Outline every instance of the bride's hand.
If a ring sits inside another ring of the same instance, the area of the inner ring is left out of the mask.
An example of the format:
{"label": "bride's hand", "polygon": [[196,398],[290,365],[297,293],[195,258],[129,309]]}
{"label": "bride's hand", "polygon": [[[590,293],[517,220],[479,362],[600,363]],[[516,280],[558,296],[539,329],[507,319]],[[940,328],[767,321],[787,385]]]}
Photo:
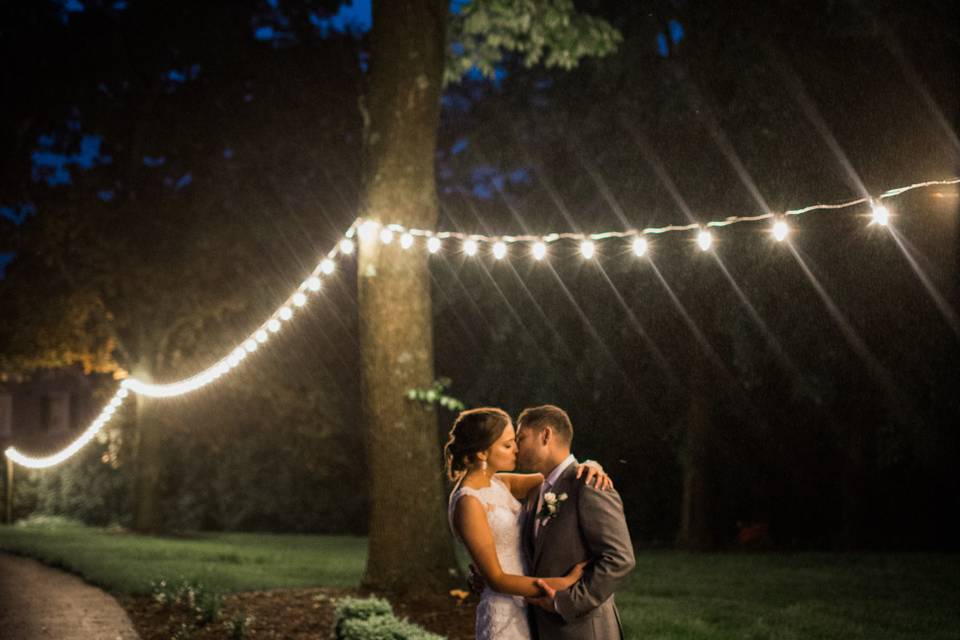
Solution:
{"label": "bride's hand", "polygon": [[577,465],[577,478],[580,478],[585,471],[587,475],[585,483],[589,485],[593,481],[595,487],[601,490],[613,489],[613,481],[604,471],[602,466],[594,460],[588,460]]}
{"label": "bride's hand", "polygon": [[586,561],[576,564],[564,577],[567,583],[567,588],[577,583],[583,575],[585,566],[589,563]]}

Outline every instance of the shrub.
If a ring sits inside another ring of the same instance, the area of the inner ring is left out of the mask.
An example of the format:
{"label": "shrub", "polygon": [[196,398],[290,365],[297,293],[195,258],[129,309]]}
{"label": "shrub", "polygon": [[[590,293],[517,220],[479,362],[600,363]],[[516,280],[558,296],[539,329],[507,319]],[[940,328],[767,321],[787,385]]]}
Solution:
{"label": "shrub", "polygon": [[378,598],[359,599],[355,598],[345,598],[339,601],[335,609],[335,640],[445,640],[442,636],[433,634],[410,622],[396,618],[388,601]]}
{"label": "shrub", "polygon": [[442,636],[431,633],[416,625],[409,622],[400,620],[392,615],[377,615],[364,619],[359,618],[343,620],[337,636],[338,640],[445,640]]}
{"label": "shrub", "polygon": [[169,608],[181,609],[187,611],[191,616],[195,625],[199,627],[216,621],[219,617],[221,601],[220,595],[210,590],[200,583],[191,581],[168,582],[162,579],[151,584],[153,596],[156,601]]}

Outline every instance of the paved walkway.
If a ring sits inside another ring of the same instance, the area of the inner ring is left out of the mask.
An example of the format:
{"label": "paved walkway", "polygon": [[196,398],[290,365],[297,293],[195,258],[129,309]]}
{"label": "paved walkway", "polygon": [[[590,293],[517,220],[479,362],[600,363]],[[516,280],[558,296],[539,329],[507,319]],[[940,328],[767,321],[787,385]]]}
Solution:
{"label": "paved walkway", "polygon": [[31,559],[0,553],[0,638],[6,640],[138,640],[138,636],[125,612],[113,597],[72,575],[45,566]]}

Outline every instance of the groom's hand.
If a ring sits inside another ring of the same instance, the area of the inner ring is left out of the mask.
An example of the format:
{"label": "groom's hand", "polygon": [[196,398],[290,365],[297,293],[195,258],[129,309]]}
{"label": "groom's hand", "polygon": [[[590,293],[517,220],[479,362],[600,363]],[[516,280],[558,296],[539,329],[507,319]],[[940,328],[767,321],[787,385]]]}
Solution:
{"label": "groom's hand", "polygon": [[486,586],[486,582],[472,563],[469,565],[470,575],[467,580],[470,590],[476,595],[481,595]]}
{"label": "groom's hand", "polygon": [[556,613],[554,601],[556,594],[556,590],[552,589],[543,579],[538,579],[533,582],[544,594],[536,597],[527,597],[526,600],[530,605],[537,606],[551,613]]}

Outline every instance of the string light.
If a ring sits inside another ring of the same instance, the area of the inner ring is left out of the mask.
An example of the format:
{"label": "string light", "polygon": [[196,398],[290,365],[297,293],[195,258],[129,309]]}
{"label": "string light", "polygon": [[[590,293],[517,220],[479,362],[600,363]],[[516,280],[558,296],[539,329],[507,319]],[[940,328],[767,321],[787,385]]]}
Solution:
{"label": "string light", "polygon": [[588,260],[594,257],[595,251],[595,247],[594,242],[587,240],[589,241],[583,241],[580,246],[580,250],[583,257]]}
{"label": "string light", "polygon": [[426,248],[432,254],[439,252],[444,239],[455,238],[464,242],[464,251],[470,256],[478,252],[480,243],[492,243],[494,259],[500,260],[506,257],[510,243],[529,243],[534,260],[543,260],[547,254],[547,243],[567,239],[579,241],[582,255],[588,259],[596,254],[595,242],[620,239],[631,239],[633,253],[640,258],[650,250],[645,236],[688,231],[698,231],[697,242],[701,249],[707,250],[713,245],[713,236],[708,230],[740,223],[774,219],[772,234],[777,241],[785,239],[790,230],[784,218],[819,210],[839,210],[867,203],[871,206],[871,224],[889,225],[890,210],[880,202],[912,190],[937,185],[954,185],[960,183],[960,177],[946,180],[927,181],[889,190],[873,199],[867,197],[835,204],[817,204],[776,214],[770,213],[754,216],[733,216],[708,222],[703,225],[693,224],[587,234],[577,233],[552,233],[541,236],[502,236],[494,237],[456,232],[438,232],[408,228],[397,225],[383,226],[372,220],[356,219],[333,250],[329,252],[296,292],[259,328],[245,339],[226,356],[199,373],[178,381],[162,384],[146,383],[135,378],[126,379],[98,416],[76,440],[57,453],[42,458],[26,455],[11,446],[4,453],[12,461],[26,467],[41,468],[54,466],[70,458],[91,440],[112,418],[131,392],[146,396],[161,398],[177,396],[196,390],[218,379],[236,367],[269,338],[267,330],[276,333],[283,327],[276,317],[284,321],[292,319],[293,313],[289,305],[301,308],[308,301],[303,289],[315,292],[321,289],[319,274],[330,275],[335,269],[334,257],[354,254],[356,247],[352,239],[356,233],[364,241],[376,239],[379,228],[379,239],[385,244],[392,242],[395,231],[402,234],[400,244],[412,246],[416,236],[427,237]]}
{"label": "string light", "polygon": [[707,251],[711,248],[713,241],[713,236],[709,231],[705,230],[700,230],[697,236],[697,243],[699,247],[703,252]]}
{"label": "string light", "polygon": [[883,226],[888,226],[890,213],[887,207],[879,204],[874,204],[872,207],[872,224],[877,224]]}
{"label": "string light", "polygon": [[789,233],[789,227],[786,222],[782,220],[778,220],[772,227],[772,234],[776,241],[781,242],[786,239]]}
{"label": "string light", "polygon": [[648,247],[648,241],[644,238],[641,237],[634,240],[632,244],[633,253],[638,257],[643,257],[647,253]]}
{"label": "string light", "polygon": [[533,244],[532,251],[532,255],[535,260],[539,261],[543,259],[546,255],[546,251],[547,251],[545,243],[541,241],[539,241]]}

